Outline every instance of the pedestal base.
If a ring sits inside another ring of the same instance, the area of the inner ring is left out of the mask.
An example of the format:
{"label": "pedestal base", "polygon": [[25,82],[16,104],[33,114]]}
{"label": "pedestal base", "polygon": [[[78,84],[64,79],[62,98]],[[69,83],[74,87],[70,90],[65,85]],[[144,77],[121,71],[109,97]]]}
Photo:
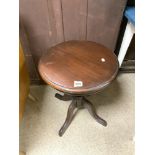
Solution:
{"label": "pedestal base", "polygon": [[56,99],[57,98],[64,101],[72,100],[71,104],[69,106],[66,119],[63,125],[59,131],[59,136],[62,136],[71,123],[72,120],[76,113],[75,113],[76,111],[74,110],[80,110],[78,109],[84,108],[88,109],[89,112],[96,121],[104,126],[107,126],[107,122],[103,119],[97,115],[94,107],[90,101],[88,100],[83,96],[74,96],[66,95],[66,94],[63,96],[57,93],[55,95]]}

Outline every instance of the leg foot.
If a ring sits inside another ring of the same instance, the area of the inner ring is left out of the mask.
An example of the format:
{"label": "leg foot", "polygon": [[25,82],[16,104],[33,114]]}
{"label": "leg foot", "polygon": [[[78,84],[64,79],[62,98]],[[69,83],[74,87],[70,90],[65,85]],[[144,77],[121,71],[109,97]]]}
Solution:
{"label": "leg foot", "polygon": [[104,126],[107,126],[107,122],[103,119],[97,115],[94,107],[90,101],[85,98],[84,99],[85,103],[84,101],[84,107],[88,109],[89,112],[96,121]]}
{"label": "leg foot", "polygon": [[65,121],[63,125],[59,131],[59,136],[62,136],[70,124],[74,116],[74,111],[76,107],[76,102],[77,101],[73,100],[68,109],[67,116]]}
{"label": "leg foot", "polygon": [[61,95],[57,93],[55,95],[56,98],[64,101],[68,101],[72,99],[72,97],[66,94],[62,95]]}

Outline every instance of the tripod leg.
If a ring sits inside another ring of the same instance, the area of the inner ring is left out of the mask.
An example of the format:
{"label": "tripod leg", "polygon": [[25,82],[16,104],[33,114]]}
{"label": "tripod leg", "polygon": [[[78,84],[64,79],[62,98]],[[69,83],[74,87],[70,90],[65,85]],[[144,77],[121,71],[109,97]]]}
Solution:
{"label": "tripod leg", "polygon": [[107,126],[107,122],[103,119],[97,115],[94,107],[90,101],[85,98],[84,99],[85,103],[84,101],[84,107],[88,109],[89,112],[92,116],[92,118],[93,116],[96,121],[104,126]]}
{"label": "tripod leg", "polygon": [[74,99],[71,104],[69,106],[66,119],[63,125],[59,131],[59,136],[62,136],[70,124],[74,116],[74,111],[76,107],[76,102]]}
{"label": "tripod leg", "polygon": [[61,95],[57,93],[55,95],[56,98],[64,101],[68,101],[72,99],[71,96],[67,95],[68,94]]}

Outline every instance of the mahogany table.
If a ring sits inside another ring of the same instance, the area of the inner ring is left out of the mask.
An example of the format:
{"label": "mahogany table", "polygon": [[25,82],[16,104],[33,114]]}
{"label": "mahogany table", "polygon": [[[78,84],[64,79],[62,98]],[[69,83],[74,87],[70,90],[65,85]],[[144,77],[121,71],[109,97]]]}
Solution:
{"label": "mahogany table", "polygon": [[119,66],[117,58],[114,53],[102,45],[94,42],[88,41],[67,41],[50,48],[41,58],[38,66],[39,72],[43,80],[48,84],[54,88],[64,93],[63,96],[57,93],[56,92],[55,97],[61,100],[67,101],[68,100],[73,100],[69,106],[66,119],[63,125],[59,131],[59,136],[62,136],[70,124],[73,118],[76,109],[87,108],[90,114],[94,117],[96,121],[104,126],[107,126],[107,122],[96,114],[95,109],[93,105],[85,96],[91,95],[98,92],[102,90],[112,82],[115,78],[117,74]]}

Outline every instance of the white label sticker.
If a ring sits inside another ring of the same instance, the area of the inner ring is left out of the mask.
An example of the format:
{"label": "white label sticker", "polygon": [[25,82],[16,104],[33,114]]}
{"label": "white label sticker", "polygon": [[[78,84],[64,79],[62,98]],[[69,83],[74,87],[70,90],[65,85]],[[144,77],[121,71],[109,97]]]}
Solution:
{"label": "white label sticker", "polygon": [[82,87],[83,86],[83,82],[81,81],[74,81],[74,87]]}

